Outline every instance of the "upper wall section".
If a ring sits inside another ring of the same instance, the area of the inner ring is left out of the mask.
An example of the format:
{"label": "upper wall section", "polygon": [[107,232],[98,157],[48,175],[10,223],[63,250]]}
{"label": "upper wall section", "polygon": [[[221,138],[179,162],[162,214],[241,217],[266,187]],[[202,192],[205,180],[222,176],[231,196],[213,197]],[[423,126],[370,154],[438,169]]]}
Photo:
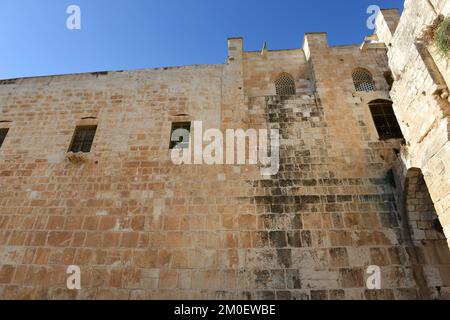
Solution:
{"label": "upper wall section", "polygon": [[[136,91],[145,86],[151,88],[149,95],[156,97],[163,95],[184,96],[186,101],[183,111],[177,110],[172,111],[191,115],[195,118],[202,118],[202,113],[198,110],[206,110],[204,104],[214,101],[208,108],[214,109],[217,122],[224,124],[235,124],[245,118],[245,97],[271,96],[276,94],[275,81],[281,73],[290,74],[295,82],[296,94],[311,93],[317,88],[341,89],[351,92],[355,91],[351,76],[354,69],[360,67],[366,68],[373,74],[377,87],[381,92],[386,87],[383,75],[387,65],[384,48],[361,47],[357,45],[329,47],[325,33],[310,33],[305,36],[303,48],[284,50],[267,50],[248,52],[243,51],[243,38],[228,38],[228,58],[225,65],[208,65],[150,69],[120,72],[93,73],[0,81],[0,109],[17,103],[11,95],[12,91],[20,94],[29,90],[46,92],[69,89],[84,88],[104,90],[115,88],[130,92]],[[175,107],[167,105],[168,110]]]}
{"label": "upper wall section", "polygon": [[111,152],[126,152],[137,142],[129,140],[142,134],[149,134],[162,139],[149,139],[147,146],[153,150],[168,150],[171,124],[175,121],[203,120],[205,127],[218,128],[221,122],[223,66],[198,66],[135,71],[72,75],[21,79],[0,85],[0,121],[9,121],[8,139],[0,151],[1,159],[14,159],[28,154],[26,162],[35,159],[63,159],[75,127],[84,118],[93,117],[98,119],[98,143],[95,149],[99,154]]}
{"label": "upper wall section", "polygon": [[400,18],[397,13],[398,24],[395,30],[387,32],[385,26],[388,20],[395,19],[395,15],[391,12],[382,11],[377,20],[378,24],[377,33],[379,39],[386,44],[389,49],[388,54],[389,64],[395,79],[391,95],[395,103],[395,111],[410,150],[410,154],[414,156],[410,159],[415,167],[423,168],[432,155],[436,155],[448,140],[448,127],[449,103],[447,97],[442,98],[442,93],[448,90],[450,82],[450,64],[437,53],[433,44],[428,44],[422,41],[421,36],[425,29],[434,22],[439,15],[448,16],[450,12],[450,2],[434,0],[406,0],[405,5],[405,10]]}
{"label": "upper wall section", "polygon": [[76,100],[74,92],[88,90],[114,94],[121,92],[125,95],[137,96],[144,93],[150,101],[168,97],[175,99],[179,98],[183,100],[184,104],[176,103],[168,105],[166,111],[170,114],[188,114],[194,117],[202,115],[203,110],[208,106],[217,110],[216,114],[220,114],[220,100],[222,89],[222,83],[223,65],[202,65],[198,66],[175,67],[126,71],[102,72],[55,76],[15,79],[0,81],[0,120],[7,120],[8,114],[12,115],[27,110],[33,110],[39,113],[39,106],[59,108],[63,106],[59,100],[55,103],[48,96],[47,100],[41,100],[25,103],[20,97],[35,94],[42,98],[53,94],[68,100]]}
{"label": "upper wall section", "polygon": [[394,34],[397,28],[399,22],[400,16],[400,12],[396,9],[384,9],[379,12],[376,21],[376,28],[377,26],[376,33],[379,39],[383,39],[386,44],[390,45]]}
{"label": "upper wall section", "polygon": [[[373,158],[367,157],[374,142],[379,142],[379,136],[373,120],[369,106],[369,102],[379,99],[389,100],[388,86],[383,73],[389,70],[386,54],[386,48],[377,44],[366,44],[362,46],[355,45],[343,46],[329,46],[326,33],[310,33],[305,35],[304,50],[311,71],[314,87],[324,112],[324,118],[327,123],[327,129],[330,139],[328,150],[328,155],[334,155],[334,165],[340,167],[337,171],[341,175],[345,174],[354,176],[367,174],[367,164],[372,162]],[[357,69],[363,69],[371,74],[376,90],[370,91],[358,91],[353,81],[353,72]],[[380,175],[386,169],[379,165]]]}
{"label": "upper wall section", "polygon": [[[345,92],[347,99],[351,93],[355,96],[361,94],[356,92],[352,77],[352,73],[356,69],[362,68],[370,72],[375,83],[376,91],[383,92],[388,91],[388,85],[385,78],[384,73],[389,70],[386,54],[386,47],[378,44],[365,43],[363,46],[356,45],[340,46],[328,46],[327,33],[309,33],[305,35],[304,46],[303,46],[314,82],[314,87],[320,92],[326,90],[335,95],[339,92]],[[377,98],[386,98],[384,96]]]}
{"label": "upper wall section", "polygon": [[310,91],[310,80],[308,66],[304,52],[300,49],[295,49],[291,50],[283,50],[256,52],[244,52],[244,82],[246,91],[246,95],[250,97],[261,96],[275,95],[275,80],[283,72],[291,75],[295,79],[297,93]]}
{"label": "upper wall section", "polygon": [[[279,50],[268,50],[264,47],[262,51],[243,52],[243,58],[244,92],[247,97],[268,96],[276,94],[275,81],[281,73],[289,73],[295,81],[296,93],[311,93],[317,86],[316,82],[320,81],[322,85],[350,90],[354,89],[351,75],[355,68],[367,68],[373,75],[380,91],[384,91],[388,89],[383,73],[389,70],[386,54],[386,49],[384,45],[377,44],[338,46],[328,46],[327,33],[309,33],[305,35],[303,49]],[[327,77],[320,78],[320,74],[314,71],[322,66],[327,70]]]}

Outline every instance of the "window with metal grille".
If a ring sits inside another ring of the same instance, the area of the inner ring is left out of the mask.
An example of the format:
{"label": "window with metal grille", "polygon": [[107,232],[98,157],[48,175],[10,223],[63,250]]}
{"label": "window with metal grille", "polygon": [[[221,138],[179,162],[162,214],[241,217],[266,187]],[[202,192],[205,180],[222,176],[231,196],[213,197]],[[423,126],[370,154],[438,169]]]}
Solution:
{"label": "window with metal grille", "polygon": [[10,129],[5,128],[4,129],[0,129],[0,147],[1,147],[6,137],[9,130]]}
{"label": "window with metal grille", "polygon": [[76,153],[80,152],[89,153],[91,150],[93,142],[97,128],[94,124],[93,126],[80,126],[76,128],[69,150],[69,152],[73,152]]}
{"label": "window with metal grille", "polygon": [[176,122],[172,124],[170,139],[170,149],[185,149],[189,148],[189,147],[191,124],[190,122]]}
{"label": "window with metal grille", "polygon": [[375,125],[379,135],[380,139],[402,139],[403,135],[395,115],[393,108],[393,102],[386,100],[375,100],[371,102],[370,101],[369,105]]}
{"label": "window with metal grille", "polygon": [[355,70],[354,71],[352,75],[353,80],[356,91],[365,91],[367,92],[372,91],[376,91],[375,83],[371,74],[368,70],[360,68]]}
{"label": "window with metal grille", "polygon": [[281,73],[275,81],[276,93],[277,95],[282,96],[294,95],[296,94],[295,83],[294,79],[290,74],[286,73]]}

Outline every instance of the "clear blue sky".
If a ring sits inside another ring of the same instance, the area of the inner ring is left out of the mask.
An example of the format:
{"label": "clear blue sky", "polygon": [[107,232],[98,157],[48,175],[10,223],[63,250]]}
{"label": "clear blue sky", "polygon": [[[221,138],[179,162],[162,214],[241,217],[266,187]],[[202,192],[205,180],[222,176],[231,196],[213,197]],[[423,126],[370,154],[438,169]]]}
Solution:
{"label": "clear blue sky", "polygon": [[[0,79],[33,76],[111,70],[122,70],[183,65],[224,63],[226,56],[226,38],[234,36],[243,36],[245,50],[261,50],[263,41],[267,41],[269,49],[300,48],[304,32],[328,31],[330,45],[361,43],[365,35],[372,34],[366,26],[368,6],[374,4],[384,8],[403,8],[403,0],[189,0],[0,0]],[[82,20],[81,30],[70,30],[66,29],[67,7],[74,3],[81,8]]]}

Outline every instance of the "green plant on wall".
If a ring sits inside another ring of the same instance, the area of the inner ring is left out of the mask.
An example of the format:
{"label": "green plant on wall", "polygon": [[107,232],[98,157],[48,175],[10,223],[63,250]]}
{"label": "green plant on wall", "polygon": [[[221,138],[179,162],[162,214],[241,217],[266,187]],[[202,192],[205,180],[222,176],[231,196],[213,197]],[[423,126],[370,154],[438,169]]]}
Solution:
{"label": "green plant on wall", "polygon": [[439,25],[435,33],[434,41],[438,51],[442,55],[447,58],[450,58],[450,16],[446,18],[439,24]]}

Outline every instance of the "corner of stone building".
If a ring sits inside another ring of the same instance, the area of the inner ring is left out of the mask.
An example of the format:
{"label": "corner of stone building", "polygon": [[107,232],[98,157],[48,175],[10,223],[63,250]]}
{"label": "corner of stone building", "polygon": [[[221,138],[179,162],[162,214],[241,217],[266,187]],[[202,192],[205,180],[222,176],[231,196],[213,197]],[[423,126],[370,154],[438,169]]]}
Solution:
{"label": "corner of stone building", "polygon": [[316,84],[317,79],[316,72],[314,66],[314,61],[313,57],[317,57],[322,54],[326,52],[328,48],[328,41],[326,32],[318,32],[316,33],[305,33],[304,38],[303,46],[303,50],[305,55],[309,70],[309,74],[311,78],[314,91],[318,90],[317,89],[317,82]]}
{"label": "corner of stone building", "polygon": [[309,61],[312,55],[317,52],[326,48],[328,48],[327,33],[325,32],[318,32],[316,33],[305,33],[304,37],[303,50],[304,50],[307,61]]}
{"label": "corner of stone building", "polygon": [[241,37],[230,37],[232,38],[228,38],[227,42],[228,56],[228,64],[233,63],[239,62],[243,60],[243,38]]}
{"label": "corner of stone building", "polygon": [[389,47],[398,25],[400,21],[400,13],[398,9],[382,9],[378,14],[376,20],[376,29],[375,33],[380,41],[385,43],[387,47]]}
{"label": "corner of stone building", "polygon": [[[389,49],[388,55],[389,64],[395,79],[391,96],[394,102],[396,116],[399,120],[406,142],[404,153],[407,169],[417,168],[421,170],[444,231],[449,240],[450,230],[448,203],[448,174],[449,170],[448,161],[448,147],[449,143],[448,126],[448,94],[449,68],[434,52],[433,45],[421,42],[421,34],[436,18],[439,14],[446,15],[450,12],[448,1],[432,0],[426,0],[418,1],[406,0],[401,19],[398,10],[382,10],[379,14],[376,21],[376,33],[380,42],[384,42]],[[411,83],[420,83],[420,89],[416,87],[411,87]]]}

